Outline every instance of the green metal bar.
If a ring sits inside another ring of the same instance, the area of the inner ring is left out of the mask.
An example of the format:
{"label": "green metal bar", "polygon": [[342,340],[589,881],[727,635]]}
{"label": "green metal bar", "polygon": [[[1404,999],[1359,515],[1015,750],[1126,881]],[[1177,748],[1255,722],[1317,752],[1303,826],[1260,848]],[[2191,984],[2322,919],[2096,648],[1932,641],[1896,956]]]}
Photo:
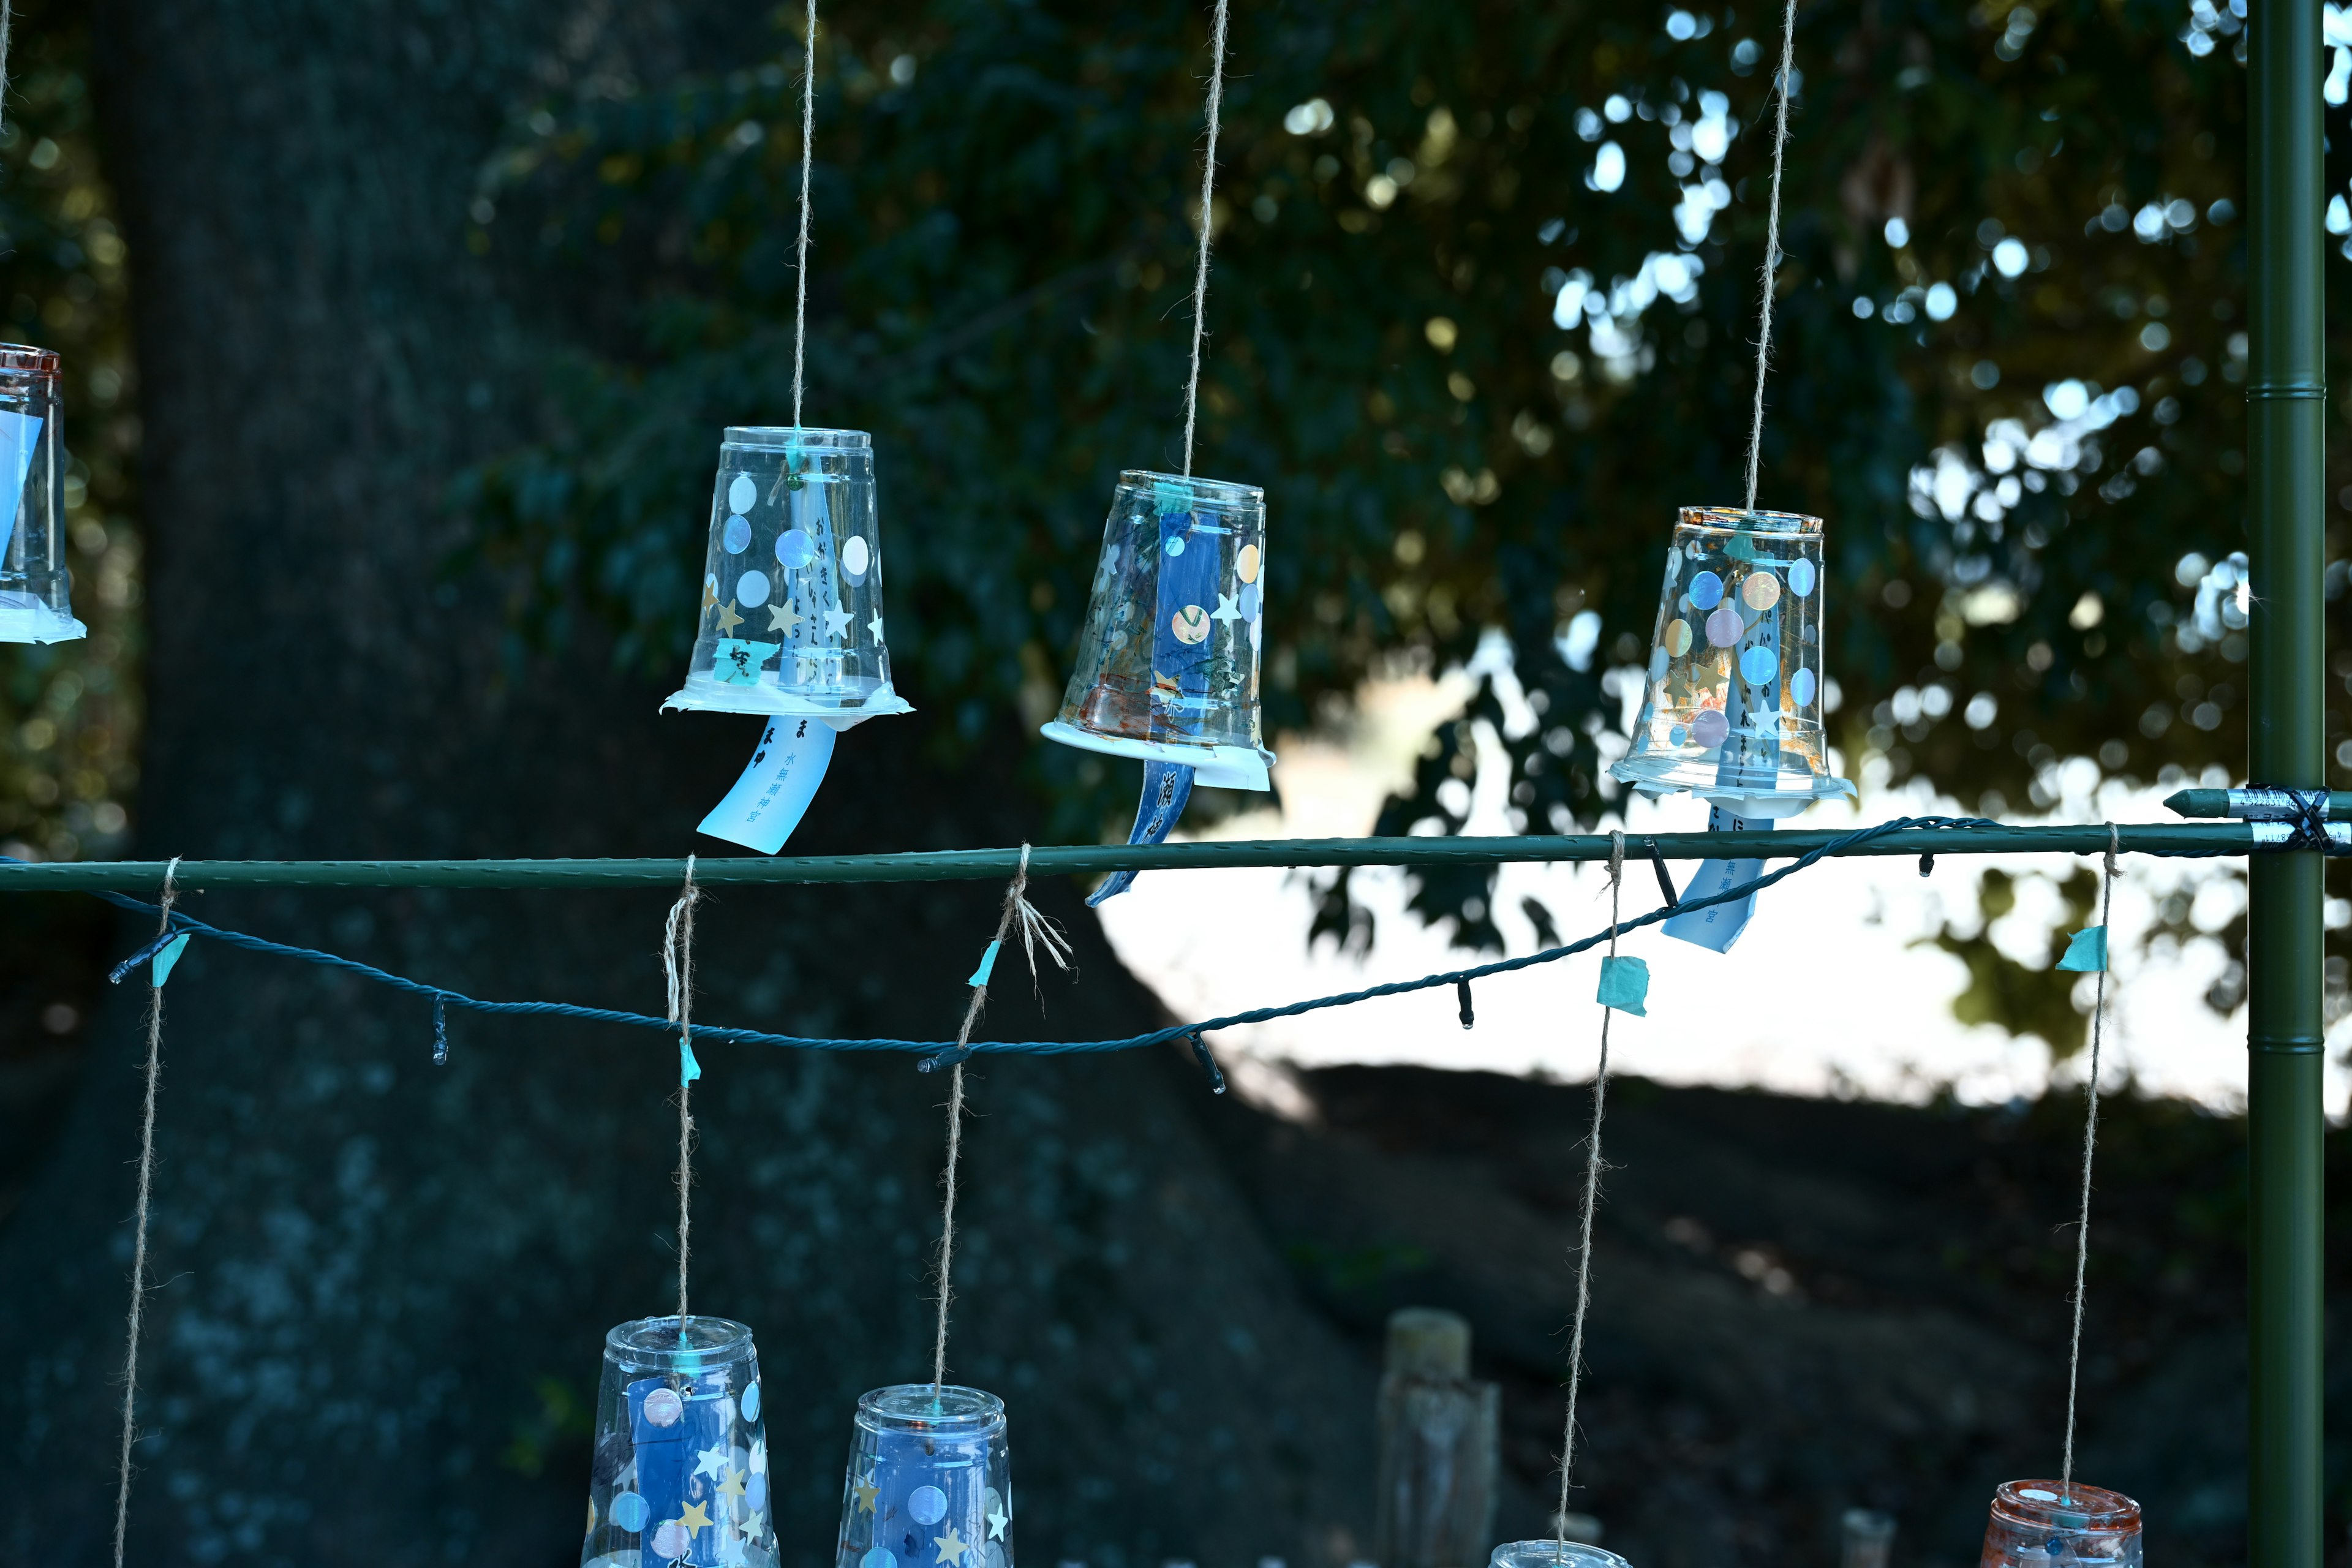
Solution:
{"label": "green metal bar", "polygon": [[[2230,815],[2229,797],[2231,791],[2221,789],[2184,789],[2166,798],[2162,805],[2179,816],[2195,818],[2226,817]],[[2352,792],[2328,792],[2328,815],[2332,820],[2352,819]]]}
{"label": "green metal bar", "polygon": [[[1123,868],[1165,870],[1250,867],[1429,866],[1608,860],[1613,847],[1609,835],[1276,840],[1040,847],[1030,850],[1030,870],[1036,875],[1095,875]],[[173,879],[180,889],[277,887],[605,888],[676,886],[685,870],[683,859],[286,861],[181,860]],[[861,856],[697,858],[695,878],[702,885],[892,882],[1010,878],[1023,854],[1016,848]],[[2020,853],[2098,854],[2109,846],[2107,826],[2086,826],[1916,829],[1855,845],[1843,855],[1903,857]],[[152,892],[162,885],[164,861],[0,863],[0,892]],[[1653,840],[1665,858],[1794,858],[1843,836],[1839,831],[1807,829],[1741,833],[1670,833],[1628,837],[1628,856],[1644,858]],[[2231,822],[2126,825],[2116,830],[2124,851],[2171,855],[2246,855],[2254,847],[2251,825]]]}
{"label": "green metal bar", "polygon": [[[2252,0],[2249,21],[2249,532],[2254,608],[2252,627],[2249,779],[2306,790],[2325,787],[2324,637],[2325,398],[2322,192],[2322,22],[2320,0]],[[2309,852],[2253,858],[2249,868],[2250,1450],[2249,1560],[2252,1568],[2322,1568],[2322,859]]]}

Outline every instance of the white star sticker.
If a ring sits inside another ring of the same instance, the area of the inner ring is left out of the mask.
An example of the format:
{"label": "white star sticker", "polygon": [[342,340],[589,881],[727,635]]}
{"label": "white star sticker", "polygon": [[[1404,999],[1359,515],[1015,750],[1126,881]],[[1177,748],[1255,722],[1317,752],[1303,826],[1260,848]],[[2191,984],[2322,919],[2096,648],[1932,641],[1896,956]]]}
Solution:
{"label": "white star sticker", "polygon": [[698,1452],[698,1464],[693,1473],[697,1476],[709,1476],[716,1479],[721,1477],[725,1471],[729,1456],[729,1447],[722,1443]]}
{"label": "white star sticker", "polygon": [[993,1540],[1003,1540],[1004,1526],[1009,1522],[1009,1516],[1000,1508],[986,1516],[990,1526],[990,1538]]}
{"label": "white star sticker", "polygon": [[842,609],[835,608],[824,611],[826,622],[828,640],[837,639],[847,630],[852,619],[850,613]]}
{"label": "white star sticker", "polygon": [[884,625],[882,616],[877,612],[867,624],[877,646],[882,644],[884,634]]}
{"label": "white star sticker", "polygon": [[1228,595],[1219,594],[1218,605],[1212,617],[1219,622],[1230,625],[1244,618],[1237,605],[1237,595]]}

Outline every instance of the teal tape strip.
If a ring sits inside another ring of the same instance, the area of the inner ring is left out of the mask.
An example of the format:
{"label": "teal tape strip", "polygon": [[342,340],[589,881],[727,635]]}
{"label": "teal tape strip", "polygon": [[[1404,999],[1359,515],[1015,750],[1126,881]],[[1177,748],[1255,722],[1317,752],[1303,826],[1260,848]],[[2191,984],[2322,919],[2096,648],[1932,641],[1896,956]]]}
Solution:
{"label": "teal tape strip", "polygon": [[191,933],[182,932],[153,956],[151,968],[152,984],[157,988],[163,987],[191,941]]}
{"label": "teal tape strip", "polygon": [[1001,948],[1001,941],[991,940],[977,968],[967,983],[970,986],[977,988],[984,986],[988,984]]}
{"label": "teal tape strip", "polygon": [[681,1034],[679,1042],[680,1060],[680,1082],[682,1087],[699,1079],[702,1073],[688,1037]]}
{"label": "teal tape strip", "polygon": [[1646,1016],[1644,1005],[1650,976],[1645,962],[1638,957],[1611,956],[1602,958],[1598,995],[1599,1002],[1605,1006],[1637,1016]]}
{"label": "teal tape strip", "polygon": [[2073,933],[2067,952],[2055,966],[2059,971],[2098,973],[2108,969],[2107,935],[2106,927],[2099,926]]}

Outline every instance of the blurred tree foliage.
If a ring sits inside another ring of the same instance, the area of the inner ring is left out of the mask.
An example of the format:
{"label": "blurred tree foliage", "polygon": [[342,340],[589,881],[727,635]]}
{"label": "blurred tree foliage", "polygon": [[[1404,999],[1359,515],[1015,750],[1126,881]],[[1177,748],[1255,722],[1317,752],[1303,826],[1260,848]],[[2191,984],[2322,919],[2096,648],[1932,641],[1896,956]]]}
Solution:
{"label": "blurred tree foliage", "polygon": [[[1267,487],[1273,544],[1265,691],[1270,732],[1339,712],[1368,676],[1486,660],[1468,710],[1441,730],[1379,830],[1459,831],[1481,763],[1509,769],[1512,822],[1539,832],[1601,820],[1653,625],[1660,552],[1677,505],[1738,500],[1751,391],[1776,12],[1244,0],[1233,18],[1198,470]],[[1873,0],[1802,8],[1760,503],[1827,518],[1835,731],[1850,773],[1873,789],[1922,778],[1990,816],[2049,806],[2108,777],[2169,783],[2241,765],[2244,677],[2242,21],[2202,0],[2064,0],[2047,7]],[[877,435],[899,685],[935,715],[943,759],[1045,717],[1060,697],[1115,471],[1178,462],[1208,7],[914,0],[845,12],[820,31],[806,418]],[[523,621],[546,638],[585,612],[617,624],[624,655],[671,671],[689,642],[717,427],[790,420],[801,42],[791,7],[738,71],[670,82],[605,77],[570,97],[525,106],[473,204],[474,247],[494,269],[591,268],[626,308],[576,329],[544,439],[468,478],[460,500],[489,520],[484,548],[525,574]],[[1123,822],[1131,778],[1093,758],[1035,743],[1031,763],[1066,835]],[[1499,946],[1488,872],[1430,874],[1415,902],[1472,945]],[[2344,106],[2330,103],[2332,190],[2352,175]],[[1366,934],[1342,879],[1327,889],[1326,929]],[[2352,782],[2352,700],[2339,693],[2329,721]],[[2346,321],[2345,269],[2329,267],[2334,321]]]}
{"label": "blurred tree foliage", "polygon": [[0,162],[0,335],[57,351],[63,356],[68,552],[76,612],[90,629],[87,640],[46,647],[0,646],[0,854],[60,859],[118,853],[126,841],[138,741],[139,542],[131,523],[139,438],[128,314],[127,260],[94,142],[83,18],[72,8],[38,4],[16,8]]}

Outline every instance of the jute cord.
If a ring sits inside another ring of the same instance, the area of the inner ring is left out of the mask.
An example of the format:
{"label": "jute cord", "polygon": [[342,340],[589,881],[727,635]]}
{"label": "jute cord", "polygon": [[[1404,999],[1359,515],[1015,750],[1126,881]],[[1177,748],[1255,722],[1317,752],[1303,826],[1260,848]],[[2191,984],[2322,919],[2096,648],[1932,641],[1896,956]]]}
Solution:
{"label": "jute cord", "polygon": [[[694,880],[695,857],[688,856],[680,894],[669,910],[665,927],[664,950],[668,1019],[678,1027],[681,1066],[691,1058],[691,1001],[693,983],[693,953],[694,908],[702,894]],[[691,1086],[682,1072],[677,1096],[679,1116],[678,1157],[676,1182],[678,1196],[677,1253],[679,1334],[683,1339],[687,1329],[690,1226],[691,1151],[694,1125],[690,1111]]]}
{"label": "jute cord", "polygon": [[794,430],[801,428],[803,388],[807,259],[812,224],[811,184],[813,170],[814,86],[817,23],[815,0],[807,0],[805,14],[804,57],[796,271],[796,310],[793,344],[793,424]]}
{"label": "jute cord", "polygon": [[[163,984],[151,982],[144,1072],[144,1093],[134,1224],[134,1256],[127,1321],[122,1415],[113,1558],[115,1568],[123,1568],[127,1531],[127,1513],[132,1474],[138,1357],[142,1325],[148,1235],[154,1157],[154,1133],[160,1079],[160,1050],[163,1002]],[[173,907],[177,896],[174,881],[181,857],[173,857],[166,867],[160,900],[159,940],[169,932]],[[5,56],[5,5],[0,3],[0,56]]]}
{"label": "jute cord", "polygon": [[[1588,1156],[1580,1215],[1575,1295],[1569,1363],[1570,1366],[1560,1473],[1556,1554],[1563,1562],[1567,1555],[1567,1527],[1585,1329],[1588,1312],[1593,1223],[1602,1170],[1601,1138],[1609,1067],[1609,1032],[1613,1008],[1604,1005],[1588,1139]],[[1608,939],[1608,957],[1615,958],[1619,932],[1625,834],[1612,831],[1609,873],[1612,910]]]}
{"label": "jute cord", "polygon": [[1186,391],[1182,474],[1189,479],[1192,470],[1198,396],[1205,321],[1205,307],[1213,226],[1213,186],[1222,105],[1223,80],[1228,18],[1228,0],[1216,0],[1213,26],[1213,59],[1206,110],[1207,130],[1202,184],[1190,371]]}
{"label": "jute cord", "polygon": [[1778,262],[1780,258],[1780,234],[1781,187],[1790,94],[1793,83],[1793,38],[1796,0],[1786,0],[1783,19],[1783,43],[1778,80],[1778,103],[1768,216],[1767,245],[1764,258],[1751,428],[1746,475],[1746,510],[1754,510],[1757,491]]}
{"label": "jute cord", "polygon": [[2099,1099],[2099,1086],[2105,990],[2114,952],[2111,920],[2113,889],[2117,874],[2119,831],[2111,823],[2109,846],[2105,856],[2100,920],[2105,952],[2096,977],[2086,1089],[2086,1111],[2083,1144],[2082,1169],[2061,1493],[2070,1497],[2074,1452],[2078,1382],[2084,1314],[2087,1247]]}
{"label": "jute cord", "polygon": [[[942,1222],[937,1265],[937,1304],[933,1384],[935,1394],[944,1383],[955,1240],[961,1121],[965,1096],[963,1063],[958,1059],[951,1070],[945,1163],[942,1173]],[[1008,885],[992,946],[998,951],[1017,924],[1034,983],[1037,977],[1036,947],[1042,943],[1049,958],[1066,972],[1070,966],[1071,951],[1065,934],[1024,899],[1032,846],[1024,842],[1017,871]],[[965,1051],[983,1010],[988,990],[987,975],[973,986],[958,1035],[955,1050]]]}

